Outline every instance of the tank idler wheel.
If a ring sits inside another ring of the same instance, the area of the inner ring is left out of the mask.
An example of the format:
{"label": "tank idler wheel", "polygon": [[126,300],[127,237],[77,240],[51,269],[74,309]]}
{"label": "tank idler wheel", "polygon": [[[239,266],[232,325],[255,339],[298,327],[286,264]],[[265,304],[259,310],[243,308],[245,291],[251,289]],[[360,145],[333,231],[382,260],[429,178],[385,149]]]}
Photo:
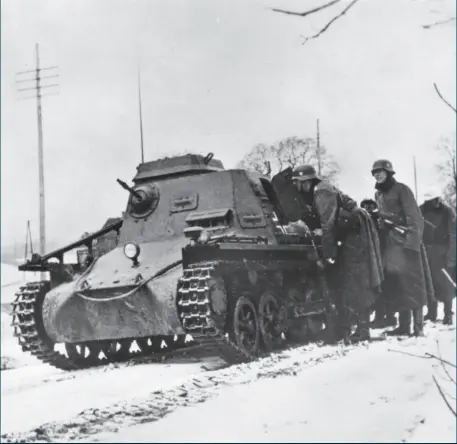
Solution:
{"label": "tank idler wheel", "polygon": [[133,341],[129,339],[122,340],[116,340],[103,344],[102,350],[108,360],[113,361],[123,361],[129,359],[130,355],[130,348]]}
{"label": "tank idler wheel", "polygon": [[275,297],[267,293],[262,296],[259,303],[259,326],[264,346],[268,351],[278,349],[282,343],[282,334],[285,329],[284,327],[285,317],[283,309]]}
{"label": "tank idler wheel", "polygon": [[245,351],[249,355],[253,356],[258,355],[260,338],[260,332],[258,316],[256,308],[253,302],[249,298],[242,296],[237,300],[233,315],[233,324],[232,329],[234,338],[236,345]]}
{"label": "tank idler wheel", "polygon": [[94,343],[88,344],[66,343],[65,347],[69,360],[78,366],[83,366],[87,365],[91,366],[97,364],[99,361],[99,356],[101,349],[100,344]]}

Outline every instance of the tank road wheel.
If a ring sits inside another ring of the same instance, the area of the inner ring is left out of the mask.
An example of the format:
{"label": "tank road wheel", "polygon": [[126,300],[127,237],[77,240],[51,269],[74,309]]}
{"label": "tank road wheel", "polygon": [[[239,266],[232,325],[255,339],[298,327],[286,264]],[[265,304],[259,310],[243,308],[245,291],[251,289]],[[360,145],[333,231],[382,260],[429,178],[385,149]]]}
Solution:
{"label": "tank road wheel", "polygon": [[321,316],[310,316],[308,317],[307,318],[307,325],[309,332],[310,335],[312,339],[318,339],[322,334],[325,328],[324,321]]}
{"label": "tank road wheel", "polygon": [[66,343],[65,348],[69,359],[78,365],[83,367],[88,366],[96,365],[99,361],[99,356],[101,349],[100,344],[93,343],[89,344],[80,344]]}
{"label": "tank road wheel", "polygon": [[235,343],[244,353],[250,356],[255,356],[259,352],[260,332],[258,317],[256,308],[253,302],[249,298],[242,296],[237,300],[233,315],[232,330]]}
{"label": "tank road wheel", "polygon": [[284,311],[275,297],[267,293],[261,297],[259,305],[259,325],[262,338],[265,348],[269,351],[279,348],[282,342],[282,338],[281,336],[284,331]]}

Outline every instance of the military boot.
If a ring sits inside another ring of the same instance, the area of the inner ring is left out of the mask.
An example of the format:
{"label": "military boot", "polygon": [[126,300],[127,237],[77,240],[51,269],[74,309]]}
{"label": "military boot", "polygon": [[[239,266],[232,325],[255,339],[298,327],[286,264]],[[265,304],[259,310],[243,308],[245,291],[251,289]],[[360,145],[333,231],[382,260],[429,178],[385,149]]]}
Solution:
{"label": "military boot", "polygon": [[358,325],[356,331],[350,337],[351,342],[370,341],[370,335],[369,310],[363,310],[358,317]]}
{"label": "military boot", "polygon": [[403,310],[399,312],[399,327],[391,331],[388,331],[386,334],[390,336],[405,336],[403,335],[410,336],[411,334],[411,314],[412,316],[411,310]]}
{"label": "military boot", "polygon": [[370,327],[373,328],[383,328],[386,326],[385,313],[385,303],[382,299],[378,299],[375,304],[375,316],[374,320],[370,323]]}
{"label": "military boot", "polygon": [[452,310],[452,299],[449,301],[445,301],[444,304],[444,313],[443,324],[446,325],[453,325],[453,314],[454,314]]}
{"label": "military boot", "polygon": [[416,309],[412,310],[414,336],[419,337],[424,337],[425,335],[423,329],[424,323],[423,308],[421,307]]}
{"label": "military boot", "polygon": [[393,311],[388,307],[386,311],[386,322],[387,326],[391,326],[395,327],[397,324],[397,320],[395,316],[395,312]]}
{"label": "military boot", "polygon": [[437,318],[437,308],[438,304],[435,300],[435,302],[430,302],[428,305],[427,313],[424,319],[426,321],[430,320],[428,321],[436,322]]}

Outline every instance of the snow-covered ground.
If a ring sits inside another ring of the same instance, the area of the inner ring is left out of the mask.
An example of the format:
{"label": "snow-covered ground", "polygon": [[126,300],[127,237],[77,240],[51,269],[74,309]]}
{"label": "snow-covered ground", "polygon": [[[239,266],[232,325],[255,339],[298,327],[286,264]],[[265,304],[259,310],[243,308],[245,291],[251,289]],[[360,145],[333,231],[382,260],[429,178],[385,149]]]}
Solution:
{"label": "snow-covered ground", "polygon": [[[455,380],[455,367],[441,364],[437,359],[427,357],[426,353],[438,354],[452,363],[456,362],[455,328],[427,323],[425,338],[399,340],[392,338],[356,346],[338,347],[310,345],[285,351],[251,363],[214,371],[205,370],[221,363],[216,359],[175,358],[162,364],[116,364],[101,368],[72,372],[64,372],[44,364],[21,350],[12,334],[10,315],[2,311],[2,365],[7,361],[12,370],[3,371],[1,381],[2,441],[61,441],[70,439],[77,442],[97,441],[106,442],[221,442],[310,442],[455,442],[456,430],[455,418],[446,405],[433,379],[434,376],[454,408],[455,386],[445,371]],[[24,276],[9,271],[8,280],[2,278],[2,284],[25,282]],[[2,301],[10,296],[2,289]]]}
{"label": "snow-covered ground", "polygon": [[[2,434],[2,441],[51,441],[152,442],[277,441],[388,442],[455,442],[455,418],[447,408],[433,381],[433,375],[448,394],[455,395],[455,385],[449,382],[443,368],[436,359],[426,358],[425,353],[441,354],[446,359],[455,364],[455,327],[427,324],[425,338],[409,338],[402,341],[392,338],[358,346],[338,347],[310,345],[288,350],[254,362],[207,373],[198,363],[179,364],[175,363],[110,367],[76,372],[62,372],[45,365],[6,371],[2,374]],[[455,368],[447,366],[449,373],[455,376]]]}

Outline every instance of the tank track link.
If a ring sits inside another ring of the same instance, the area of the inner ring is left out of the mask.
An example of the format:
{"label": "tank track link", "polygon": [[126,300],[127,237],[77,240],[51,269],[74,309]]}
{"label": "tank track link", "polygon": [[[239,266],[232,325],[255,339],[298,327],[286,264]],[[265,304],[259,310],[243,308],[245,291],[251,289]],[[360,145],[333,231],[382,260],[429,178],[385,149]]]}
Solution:
{"label": "tank track link", "polygon": [[[54,349],[54,342],[47,335],[44,329],[41,314],[42,302],[50,286],[48,281],[30,282],[20,288],[12,305],[13,309],[12,314],[13,319],[12,325],[22,351],[29,352],[38,359],[59,369],[68,371],[84,369],[116,363],[129,361],[133,359],[139,363],[144,361],[161,361],[183,351],[190,352],[191,346],[185,346],[181,349],[162,352],[140,351],[130,351],[132,343],[140,338],[134,338],[122,340],[128,346],[119,356],[100,357],[100,352],[91,359],[79,358],[70,358]],[[108,346],[119,341],[99,341],[100,345]]]}
{"label": "tank track link", "polygon": [[178,315],[185,331],[193,337],[197,342],[213,349],[223,359],[230,364],[237,364],[251,361],[257,357],[249,353],[234,342],[225,330],[225,317],[217,313],[212,301],[211,293],[216,288],[218,292],[223,292],[227,302],[227,292],[223,280],[223,276],[218,272],[219,262],[204,262],[190,265],[187,269],[183,269],[183,275],[178,282],[177,299]]}

